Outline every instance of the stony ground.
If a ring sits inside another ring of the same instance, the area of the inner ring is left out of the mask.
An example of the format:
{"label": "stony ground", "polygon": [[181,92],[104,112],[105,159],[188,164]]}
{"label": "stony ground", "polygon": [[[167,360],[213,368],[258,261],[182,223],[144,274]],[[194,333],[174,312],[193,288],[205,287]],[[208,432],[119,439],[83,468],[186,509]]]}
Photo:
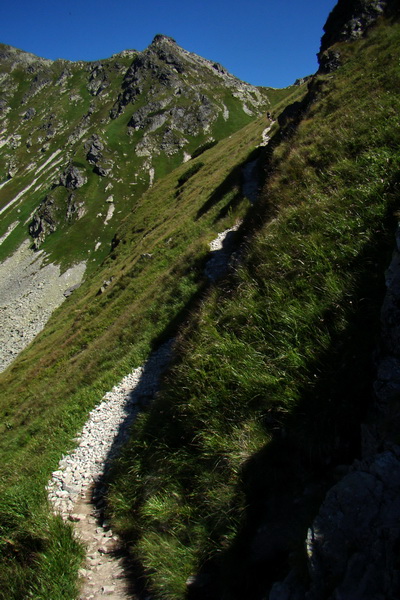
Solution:
{"label": "stony ground", "polygon": [[109,392],[104,396],[99,405],[93,409],[77,440],[79,444],[72,453],[62,458],[48,485],[48,497],[54,511],[75,524],[75,533],[87,548],[86,563],[80,571],[82,582],[80,600],[98,600],[106,596],[116,600],[126,600],[132,597],[131,581],[125,563],[123,550],[119,541],[103,518],[104,494],[105,488],[102,482],[110,462],[128,436],[129,427],[142,404],[148,402],[154,395],[158,388],[160,376],[168,364],[172,351],[172,341],[168,341],[151,355],[145,365],[134,370]]}
{"label": "stony ground", "polygon": [[74,508],[76,512],[69,517],[74,521],[76,535],[86,547],[87,552],[85,565],[79,570],[82,586],[79,598],[83,600],[99,600],[108,597],[114,600],[126,600],[135,596],[131,586],[131,579],[128,574],[123,550],[120,546],[119,540],[113,533],[106,521],[102,517],[102,511],[94,506],[92,500],[92,491],[90,488],[83,497],[79,498]]}
{"label": "stony ground", "polygon": [[0,371],[4,370],[14,359],[34,338],[43,328],[53,312],[65,299],[64,292],[71,287],[80,283],[83,277],[87,265],[83,262],[71,268],[61,275],[59,267],[53,264],[43,265],[45,255],[41,252],[34,252],[29,247],[30,243],[27,239],[12,256],[0,264]]}

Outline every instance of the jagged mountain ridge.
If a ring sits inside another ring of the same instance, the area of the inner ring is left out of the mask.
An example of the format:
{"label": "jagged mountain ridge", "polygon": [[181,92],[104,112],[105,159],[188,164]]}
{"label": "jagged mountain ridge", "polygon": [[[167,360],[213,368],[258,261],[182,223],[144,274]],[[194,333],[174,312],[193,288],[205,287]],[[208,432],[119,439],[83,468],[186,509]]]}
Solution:
{"label": "jagged mountain ridge", "polygon": [[[0,53],[0,71],[4,96],[1,104],[0,165],[1,178],[0,195],[2,258],[13,252],[29,231],[37,248],[43,246],[57,260],[72,263],[86,258],[97,265],[107,255],[115,229],[116,214],[121,219],[133,208],[141,194],[161,176],[190,157],[199,146],[222,139],[271,107],[270,90],[252,86],[233,77],[221,66],[180,48],[172,38],[158,34],[144,52],[129,50],[102,61],[88,62],[51,61],[2,45]],[[75,229],[74,237],[83,241],[64,252],[65,236],[57,234],[48,245],[46,241],[50,234]]]}

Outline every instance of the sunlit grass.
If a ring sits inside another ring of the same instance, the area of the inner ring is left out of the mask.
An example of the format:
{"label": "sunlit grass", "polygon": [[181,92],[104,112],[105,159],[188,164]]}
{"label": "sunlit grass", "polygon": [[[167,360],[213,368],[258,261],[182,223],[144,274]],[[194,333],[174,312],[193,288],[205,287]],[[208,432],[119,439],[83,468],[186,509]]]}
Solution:
{"label": "sunlit grass", "polygon": [[[220,589],[220,597],[241,598],[249,594],[247,568],[252,568],[252,585],[257,586],[265,576],[266,564],[251,563],[253,534],[269,521],[282,529],[285,548],[273,568],[283,569],[293,548],[297,549],[291,560],[302,566],[304,532],[324,486],[329,484],[335,465],[352,461],[359,450],[359,425],[368,408],[372,353],[376,340],[384,288],[383,273],[389,261],[393,244],[399,185],[400,150],[399,123],[393,116],[400,108],[397,86],[399,75],[395,61],[388,59],[388,49],[398,44],[399,26],[385,26],[372,33],[370,38],[344,47],[347,63],[333,76],[319,78],[311,89],[316,96],[296,131],[276,148],[268,166],[269,176],[244,260],[234,276],[208,294],[180,337],[179,355],[161,394],[151,409],[137,422],[130,442],[115,469],[111,498],[115,520],[137,540],[131,543],[147,571],[151,586],[161,598],[185,598],[185,581],[191,569],[215,575],[211,587]],[[319,489],[298,512],[292,508],[310,483]],[[168,548],[168,561],[155,560],[161,548]],[[150,509],[157,512],[157,518],[143,519]],[[172,501],[160,501],[171,496],[171,481],[175,487]],[[183,547],[191,560],[182,559]],[[125,498],[123,505],[112,499]]]}
{"label": "sunlit grass", "polygon": [[[189,165],[183,165],[159,181],[134,204],[114,237],[114,248],[98,271],[89,272],[86,281],[54,314],[44,330],[36,339],[1,376],[0,424],[1,480],[0,488],[1,534],[5,542],[2,547],[1,586],[7,600],[18,600],[23,597],[61,599],[75,597],[76,574],[81,558],[81,548],[72,540],[70,527],[48,515],[45,486],[61,455],[73,447],[72,439],[83,425],[89,411],[119,379],[144,361],[152,347],[176,333],[177,326],[188,318],[206,284],[203,271],[209,241],[220,231],[231,226],[248,211],[249,203],[240,193],[240,168],[261,140],[265,119],[257,119],[238,133],[202,152],[203,168],[181,184],[179,198],[175,195],[179,178],[187,171]],[[164,510],[168,524],[175,509],[165,493],[147,506],[146,521],[160,521]],[[178,587],[182,591],[182,573],[193,570],[193,551],[186,542],[177,542],[176,547],[182,558],[182,568],[174,576]],[[164,544],[154,556],[153,565],[161,561]],[[126,498],[122,494],[118,502],[121,509],[128,506]],[[104,293],[98,293],[105,280],[112,281]],[[216,188],[221,188],[210,206],[206,205]],[[58,252],[55,233],[54,252]],[[233,195],[237,201],[230,207]],[[228,178],[233,170],[236,176]]]}

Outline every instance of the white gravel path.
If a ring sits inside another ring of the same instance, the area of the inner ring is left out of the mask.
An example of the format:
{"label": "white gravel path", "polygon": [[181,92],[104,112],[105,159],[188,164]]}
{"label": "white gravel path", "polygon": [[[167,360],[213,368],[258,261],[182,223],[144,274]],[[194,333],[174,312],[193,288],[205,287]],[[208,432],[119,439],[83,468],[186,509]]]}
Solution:
{"label": "white gravel path", "polygon": [[229,262],[235,247],[235,233],[239,228],[242,222],[243,221],[238,221],[234,226],[219,233],[215,239],[211,241],[209,245],[210,249],[210,257],[205,266],[205,274],[211,281],[215,281],[225,274],[228,268]]}
{"label": "white gravel path", "polygon": [[52,473],[52,477],[48,484],[48,496],[51,504],[56,512],[60,513],[63,518],[67,519],[73,510],[78,499],[86,494],[88,488],[101,479],[110,461],[116,454],[122,443],[127,439],[129,427],[136,416],[141,402],[145,399],[154,396],[158,388],[160,376],[170,361],[172,349],[172,341],[168,341],[152,354],[144,365],[135,369],[122,379],[120,383],[104,396],[100,402],[90,413],[87,421],[76,440],[80,443],[73,452],[60,460],[58,469]]}
{"label": "white gravel path", "polygon": [[102,495],[104,491],[101,481],[112,458],[116,456],[122,444],[127,440],[129,428],[137,414],[141,404],[146,402],[157,392],[161,375],[171,359],[173,340],[169,340],[156,351],[152,353],[144,365],[134,370],[102,398],[101,402],[90,412],[89,417],[77,439],[79,443],[76,449],[60,460],[58,469],[54,471],[47,487],[49,502],[56,514],[60,514],[62,518],[74,522],[75,535],[86,546],[87,552],[85,565],[79,572],[81,583],[80,600],[100,600],[106,596],[114,600],[132,600],[132,582],[126,569],[120,542],[103,518],[101,507],[103,503]]}
{"label": "white gravel path", "polygon": [[[173,339],[152,353],[144,365],[134,370],[101,399],[100,403],[90,412],[88,419],[76,440],[79,444],[70,454],[62,457],[47,486],[48,499],[53,511],[64,519],[74,522],[75,533],[88,549],[84,568],[80,569],[81,585],[80,600],[101,600],[105,595],[115,600],[127,600],[132,597],[131,585],[120,551],[120,542],[103,519],[101,507],[103,494],[102,479],[110,463],[128,437],[129,429],[139,410],[142,403],[153,397],[158,389],[160,377],[171,360]],[[241,223],[237,222],[234,226],[220,233],[210,243],[210,259],[206,267],[206,274],[211,279],[216,279],[226,270],[233,247],[233,237]]]}
{"label": "white gravel path", "polygon": [[262,135],[262,140],[258,147],[260,147],[268,145],[269,142],[271,138],[270,138],[269,134],[272,128],[276,121],[271,121],[269,126],[263,130]]}

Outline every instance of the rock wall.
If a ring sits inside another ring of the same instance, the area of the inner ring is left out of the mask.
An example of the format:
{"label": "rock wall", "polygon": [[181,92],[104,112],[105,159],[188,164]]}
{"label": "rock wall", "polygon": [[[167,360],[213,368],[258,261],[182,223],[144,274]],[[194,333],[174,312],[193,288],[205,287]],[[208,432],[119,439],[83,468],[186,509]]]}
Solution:
{"label": "rock wall", "polygon": [[302,584],[293,570],[284,581],[273,584],[268,600],[384,600],[400,598],[400,567],[398,550],[400,546],[400,450],[398,433],[400,424],[400,225],[396,234],[396,247],[386,275],[387,291],[381,313],[381,340],[376,356],[377,375],[374,385],[375,402],[367,424],[362,425],[362,457],[350,466],[346,475],[328,491],[317,516],[310,527],[305,543],[307,554],[309,577],[309,585]]}
{"label": "rock wall", "polygon": [[375,24],[378,18],[383,15],[388,15],[399,11],[397,0],[339,0],[330,14],[324,27],[324,34],[321,40],[321,45],[318,57],[321,72],[330,72],[340,65],[340,54],[330,48],[338,42],[349,41],[360,38],[371,26]]}

